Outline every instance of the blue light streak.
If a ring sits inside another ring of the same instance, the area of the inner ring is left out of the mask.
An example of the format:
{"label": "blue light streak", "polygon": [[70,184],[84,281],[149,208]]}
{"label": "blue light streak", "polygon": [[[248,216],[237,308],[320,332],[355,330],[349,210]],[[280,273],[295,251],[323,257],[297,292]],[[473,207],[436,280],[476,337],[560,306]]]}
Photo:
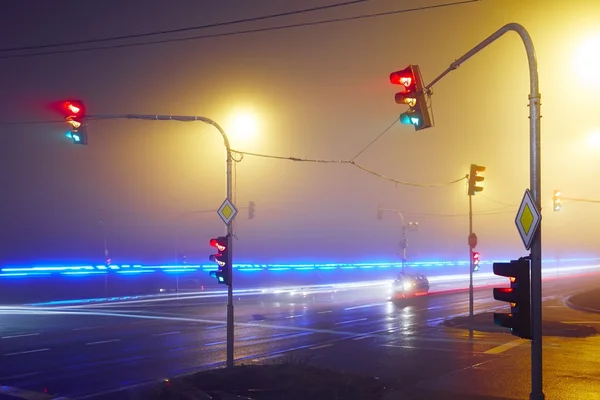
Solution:
{"label": "blue light streak", "polygon": [[[215,264],[158,265],[127,264],[119,265],[90,265],[80,264],[78,265],[43,265],[21,266],[6,266],[0,269],[0,277],[12,277],[16,278],[41,277],[53,275],[66,276],[74,276],[115,273],[120,274],[136,274],[159,273],[179,274],[196,272],[201,273],[207,273],[218,269]],[[312,264],[234,264],[233,268],[237,271],[243,272],[278,271],[332,271],[382,269],[401,269],[402,263],[391,262],[385,263],[377,262],[375,263],[357,263],[353,264],[345,263],[336,264],[332,263]],[[422,261],[406,263],[406,267],[426,269],[438,269],[446,267],[468,266],[469,261],[439,261]],[[596,261],[600,260],[596,258],[573,258],[559,260],[564,263]],[[543,263],[555,264],[557,259],[546,259]],[[495,261],[481,261],[480,265],[491,265]]]}

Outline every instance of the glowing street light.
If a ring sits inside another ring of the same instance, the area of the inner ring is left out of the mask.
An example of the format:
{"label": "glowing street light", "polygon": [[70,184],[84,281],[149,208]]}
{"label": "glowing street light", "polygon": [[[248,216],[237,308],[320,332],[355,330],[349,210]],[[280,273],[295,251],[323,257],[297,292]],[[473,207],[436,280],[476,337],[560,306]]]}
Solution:
{"label": "glowing street light", "polygon": [[594,131],[590,133],[589,138],[588,137],[590,147],[594,148],[595,149],[600,147],[600,131]]}
{"label": "glowing street light", "polygon": [[248,111],[239,111],[232,114],[228,131],[235,138],[238,143],[241,141],[250,141],[254,139],[258,130],[258,119],[255,113]]}
{"label": "glowing street light", "polygon": [[600,36],[597,36],[586,39],[581,45],[576,52],[575,59],[575,64],[582,82],[586,85],[591,85],[600,86],[600,74],[597,73],[600,71]]}

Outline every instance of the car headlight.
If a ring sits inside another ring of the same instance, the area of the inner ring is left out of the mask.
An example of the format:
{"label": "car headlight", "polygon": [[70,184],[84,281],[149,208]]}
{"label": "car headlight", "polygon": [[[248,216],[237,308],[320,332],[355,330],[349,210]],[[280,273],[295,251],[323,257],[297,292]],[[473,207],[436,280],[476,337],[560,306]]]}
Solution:
{"label": "car headlight", "polygon": [[413,283],[411,282],[404,282],[403,285],[403,289],[406,291],[411,290],[413,285]]}

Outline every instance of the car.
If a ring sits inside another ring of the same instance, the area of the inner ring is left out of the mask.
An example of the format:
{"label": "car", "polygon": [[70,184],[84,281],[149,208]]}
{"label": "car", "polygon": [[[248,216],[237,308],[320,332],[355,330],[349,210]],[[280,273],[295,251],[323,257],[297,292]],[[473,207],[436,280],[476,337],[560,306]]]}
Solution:
{"label": "car", "polygon": [[418,296],[427,295],[430,287],[429,282],[426,276],[422,274],[416,274],[400,273],[397,278],[392,284],[392,295],[391,293],[392,300],[401,299]]}

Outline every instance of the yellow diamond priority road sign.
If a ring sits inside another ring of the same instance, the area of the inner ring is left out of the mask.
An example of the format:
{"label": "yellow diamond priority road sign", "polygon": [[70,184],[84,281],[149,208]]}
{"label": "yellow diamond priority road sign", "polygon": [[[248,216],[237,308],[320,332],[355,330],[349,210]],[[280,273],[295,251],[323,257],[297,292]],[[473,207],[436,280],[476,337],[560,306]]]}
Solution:
{"label": "yellow diamond priority road sign", "polygon": [[238,212],[234,205],[228,200],[230,199],[225,199],[218,211],[218,214],[226,225],[229,225],[237,213]]}
{"label": "yellow diamond priority road sign", "polygon": [[515,222],[526,249],[528,251],[531,247],[532,242],[541,220],[541,214],[536,206],[532,195],[529,189],[526,189],[525,193],[517,214]]}

